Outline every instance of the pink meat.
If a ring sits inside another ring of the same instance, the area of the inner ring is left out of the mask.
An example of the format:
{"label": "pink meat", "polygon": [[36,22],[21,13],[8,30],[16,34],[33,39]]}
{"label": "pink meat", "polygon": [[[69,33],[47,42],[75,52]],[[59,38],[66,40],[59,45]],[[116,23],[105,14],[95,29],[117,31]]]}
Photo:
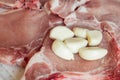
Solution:
{"label": "pink meat", "polygon": [[[21,57],[24,58],[25,56],[30,56],[30,54],[32,54],[33,52],[37,52],[33,50],[35,50],[38,48],[42,45],[43,38],[45,37],[47,31],[48,31],[49,28],[49,23],[45,23],[48,22],[48,16],[47,13],[44,10],[27,10],[27,9],[19,9],[19,10],[13,10],[13,11],[8,12],[4,14],[0,14],[0,23],[2,23],[0,24],[0,35],[2,36],[0,37],[0,47],[1,49],[4,49],[5,53],[2,52],[2,50],[0,51],[0,57],[2,57],[2,58],[0,58],[0,62],[3,62],[6,59],[7,55],[11,55],[11,56],[8,56],[8,59],[10,59],[10,60],[8,60],[8,62],[12,64],[12,62],[16,63],[17,59],[19,60]],[[21,55],[17,58],[17,56],[16,55]],[[2,56],[5,56],[5,57],[2,57]],[[15,58],[12,58],[12,57],[15,57]],[[15,59],[16,57],[17,59]],[[7,61],[5,61],[7,63]],[[28,55],[29,52],[29,55]],[[9,53],[9,52],[11,52]],[[15,60],[14,59],[15,59]]]}
{"label": "pink meat", "polygon": [[115,23],[119,26],[120,24],[120,20],[119,22],[120,16],[119,12],[120,13],[119,9],[120,7],[120,1],[118,0],[89,0],[91,1],[86,4],[86,5],[90,13],[94,14],[99,20],[104,21],[111,21]]}
{"label": "pink meat", "polygon": [[0,2],[11,3],[13,3],[17,0],[0,0]]}
{"label": "pink meat", "polygon": [[91,26],[95,27],[96,25],[96,27],[100,25],[97,23],[99,23],[95,17],[94,15],[93,17],[93,15],[89,13],[81,12],[77,10],[77,11],[72,12],[72,13],[65,17],[64,22],[67,26],[81,26],[82,27]]}
{"label": "pink meat", "polygon": [[[116,44],[117,40],[115,37],[116,35],[114,31],[118,29],[113,30],[109,23],[107,22],[102,22],[100,27],[91,27],[89,25],[89,29],[100,29],[101,27],[101,31],[103,31],[103,40],[101,44],[98,46],[102,47],[107,48],[109,52],[108,51],[108,55],[104,58],[99,60],[93,61],[86,61],[80,58],[78,54],[75,55],[75,60],[71,61],[67,61],[60,58],[56,56],[52,50],[51,51],[51,47],[53,40],[49,39],[49,33],[44,41],[43,47],[42,47],[40,52],[36,53],[31,59],[28,64],[25,70],[24,76],[23,76],[21,80],[49,80],[53,79],[58,80],[93,80],[115,80],[120,79],[119,75],[119,71],[117,65],[119,65],[118,61],[120,60],[117,58],[116,58],[120,53],[120,49],[118,45]],[[46,67],[46,68],[41,67],[40,69],[41,70],[36,69],[37,65],[39,67],[40,65]],[[47,71],[46,72],[46,74],[44,74],[45,72],[43,74],[43,71]],[[29,73],[29,72],[34,72],[30,74]],[[33,75],[33,74],[37,74],[38,75]],[[87,26],[86,28],[88,28]],[[35,67],[32,67],[33,66]]]}
{"label": "pink meat", "polygon": [[47,3],[47,0],[0,0],[0,7],[14,8],[16,9],[17,8],[24,8],[37,9],[35,8],[39,9],[43,7],[46,1]]}
{"label": "pink meat", "polygon": [[86,3],[88,0],[50,0],[48,3],[49,6],[50,4],[49,8],[50,6],[49,10],[50,9],[52,13],[56,14],[63,18],[64,18],[69,14],[72,12],[79,6]]}
{"label": "pink meat", "polygon": [[[120,60],[120,57],[119,59],[120,56],[119,57],[120,54],[120,35],[118,35],[118,33],[120,30],[120,28],[112,22],[102,22],[101,25],[101,27],[104,33],[104,35],[107,35],[105,36],[109,35],[108,39],[109,41],[109,50],[111,53],[109,58],[112,58],[109,64],[109,68],[110,70],[110,65],[112,70],[110,72],[109,70],[107,71],[105,72],[107,73],[109,77],[105,77],[109,79],[106,80],[119,80],[120,79],[120,75],[118,74],[120,74],[119,69],[120,71],[120,65],[119,67],[120,63],[119,64]],[[114,62],[114,66],[113,64]]]}
{"label": "pink meat", "polygon": [[51,13],[50,15],[49,13],[49,26],[54,27],[60,25],[64,25],[64,20],[60,17],[57,15]]}
{"label": "pink meat", "polygon": [[[4,63],[5,64],[10,64],[25,65],[27,61],[29,61],[25,69],[24,75],[23,76],[21,80],[120,80],[120,35],[118,34],[120,31],[119,24],[120,26],[119,18],[120,20],[119,9],[119,5],[120,1],[118,0],[47,0],[18,0],[14,5],[14,0],[0,0],[0,7],[2,7],[6,6],[10,8],[29,8],[32,10],[23,9],[19,9],[13,10],[3,13],[0,14],[0,36],[1,34],[0,41],[0,62]],[[49,37],[49,33],[50,27],[54,27],[58,25],[65,25],[69,26],[69,28],[77,27],[81,27],[91,29],[96,29],[101,30],[103,34],[103,38],[102,43],[98,46],[108,49],[108,55],[101,59],[94,61],[88,61],[81,59],[77,53],[75,56],[75,60],[71,61],[67,61],[57,57],[51,49],[51,46],[53,41]],[[87,8],[88,11],[81,10],[81,5]],[[1,3],[1,2],[5,2],[6,3]],[[39,50],[40,48],[40,52],[38,52]],[[42,8],[44,9],[39,9]]]}
{"label": "pink meat", "polygon": [[[42,8],[44,5],[48,0],[24,0],[24,2],[23,3],[25,7],[30,8],[30,9],[34,9],[35,8],[35,9],[38,8],[39,9],[39,8]],[[21,0],[19,0],[21,2]],[[22,0],[23,1],[23,0]],[[19,8],[19,7],[18,8]]]}
{"label": "pink meat", "polygon": [[90,75],[89,73],[87,74],[88,73],[76,72],[70,72],[66,71],[64,72],[60,72],[62,73],[58,72],[51,75],[47,78],[41,78],[38,80],[53,80],[51,79],[56,80],[103,80],[104,77],[106,77],[102,74]]}

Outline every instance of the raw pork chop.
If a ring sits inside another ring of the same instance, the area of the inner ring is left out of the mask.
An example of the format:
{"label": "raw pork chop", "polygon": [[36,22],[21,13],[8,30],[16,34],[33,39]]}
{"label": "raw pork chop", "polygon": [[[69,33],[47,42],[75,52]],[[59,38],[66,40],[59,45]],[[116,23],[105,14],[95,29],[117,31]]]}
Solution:
{"label": "raw pork chop", "polygon": [[32,10],[22,9],[19,9],[11,11],[5,13],[1,13],[0,16],[0,34],[1,35],[0,40],[0,62],[11,64],[15,63],[15,64],[20,61],[24,59],[25,56],[32,56],[29,54],[32,54],[38,47],[39,49],[42,44],[42,41],[46,33],[49,28],[49,24],[45,22],[48,22],[48,17],[47,13],[43,10]]}
{"label": "raw pork chop", "polygon": [[[0,61],[4,63],[14,64],[13,63],[21,64],[21,60],[23,62],[27,60],[32,56],[32,57],[27,65],[23,76],[21,80],[119,80],[120,78],[120,37],[118,34],[120,30],[118,26],[119,24],[119,17],[116,16],[117,15],[119,16],[119,12],[118,8],[119,2],[118,0],[115,1],[111,0],[110,1],[106,0],[107,1],[99,0],[90,0],[90,2],[86,3],[89,0],[48,0],[48,2],[47,3],[42,0],[19,0],[15,5],[15,7],[20,8],[26,8],[35,9],[33,10],[17,9],[17,10],[2,14],[0,14],[1,28],[0,49]],[[62,25],[60,24],[69,26],[72,30],[73,27],[82,27],[92,29],[97,29],[102,31],[104,37],[101,44],[99,46],[103,47],[108,49],[108,55],[104,58],[99,60],[93,61],[86,61],[82,59],[78,56],[78,54],[75,55],[75,61],[66,61],[56,56],[51,49],[51,43],[53,42],[49,37],[49,33],[47,33],[48,29],[50,30],[49,26],[50,27],[53,27],[57,25]],[[88,12],[79,10],[80,6],[85,4],[85,2],[88,10]],[[103,21],[105,22],[100,22],[94,17],[96,16],[99,20]],[[8,41],[8,43],[4,41],[2,42],[1,38],[2,39]],[[104,20],[112,21],[114,22],[108,22]],[[40,52],[37,52],[41,46]],[[47,16],[46,10],[49,13]],[[50,19],[48,21],[48,16],[49,15]],[[115,12],[115,15],[114,13],[110,14],[111,12]],[[109,4],[105,3],[107,2],[111,3]],[[116,6],[112,6],[113,3]],[[42,10],[40,9],[39,11],[39,8],[43,8]],[[117,17],[114,20],[113,17]],[[6,33],[8,34],[10,35],[6,35]],[[115,22],[116,24],[112,23]],[[37,53],[34,55],[32,54]],[[24,2],[19,2],[22,1]],[[93,3],[95,2],[96,4]],[[5,19],[8,18],[7,20]],[[18,27],[15,26],[17,25]]]}
{"label": "raw pork chop", "polygon": [[27,66],[26,67],[24,74],[21,80],[53,80],[51,79],[60,80],[119,80],[120,76],[119,75],[119,71],[117,65],[119,65],[119,58],[115,58],[120,54],[120,49],[116,43],[117,43],[118,39],[116,39],[120,37],[120,36],[116,38],[114,37],[116,36],[115,32],[117,29],[115,28],[114,30],[113,27],[110,25],[113,23],[108,22],[104,22],[100,23],[101,26],[90,27],[90,26],[85,28],[94,29],[100,29],[100,27],[102,32],[103,30],[103,35],[104,37],[102,42],[100,45],[100,47],[103,47],[108,49],[108,55],[104,58],[99,60],[93,61],[86,61],[82,59],[76,54],[75,56],[75,60],[71,61],[67,61],[60,58],[56,56],[52,50],[51,49],[51,45],[53,41],[49,37],[49,33],[47,36],[44,42],[43,47],[42,47],[40,52],[36,53],[30,60]]}

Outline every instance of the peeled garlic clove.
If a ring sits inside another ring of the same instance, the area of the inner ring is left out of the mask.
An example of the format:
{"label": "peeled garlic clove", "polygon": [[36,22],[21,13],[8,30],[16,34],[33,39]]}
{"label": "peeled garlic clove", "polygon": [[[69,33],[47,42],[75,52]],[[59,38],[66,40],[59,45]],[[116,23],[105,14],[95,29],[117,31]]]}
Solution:
{"label": "peeled garlic clove", "polygon": [[97,30],[93,30],[91,31],[87,31],[87,37],[89,45],[90,46],[94,46],[99,45],[102,40],[102,32],[101,32]]}
{"label": "peeled garlic clove", "polygon": [[75,27],[77,28],[73,28],[73,33],[74,31],[75,36],[83,38],[86,38],[86,35],[87,29],[81,28]]}
{"label": "peeled garlic clove", "polygon": [[61,58],[67,60],[74,60],[74,55],[73,54],[66,46],[63,42],[59,40],[55,40],[52,45],[52,49],[55,54],[56,55]]}
{"label": "peeled garlic clove", "polygon": [[72,38],[74,35],[74,33],[68,28],[64,26],[58,26],[54,28],[50,31],[50,38],[60,40],[64,40],[70,38]]}
{"label": "peeled garlic clove", "polygon": [[68,48],[73,52],[71,53],[77,53],[80,48],[87,46],[88,41],[82,38],[68,38],[70,39],[66,39],[64,42]]}
{"label": "peeled garlic clove", "polygon": [[107,51],[108,53],[107,49],[96,47],[87,47],[79,49],[79,53],[80,57],[86,60],[97,60],[102,58],[107,55]]}

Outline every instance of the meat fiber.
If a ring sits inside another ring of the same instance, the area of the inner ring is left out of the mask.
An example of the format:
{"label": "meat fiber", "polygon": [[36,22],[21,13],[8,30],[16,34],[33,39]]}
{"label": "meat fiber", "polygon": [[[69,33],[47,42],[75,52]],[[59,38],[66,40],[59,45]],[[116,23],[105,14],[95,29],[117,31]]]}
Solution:
{"label": "meat fiber", "polygon": [[15,0],[0,0],[0,4],[7,4],[5,5],[10,4],[11,4],[11,5],[15,3],[17,1]]}
{"label": "meat fiber", "polygon": [[[107,73],[109,77],[108,78],[107,76],[108,80],[119,80],[120,78],[119,73],[120,75],[119,69],[120,71],[119,67],[120,68],[119,64],[120,65],[119,61],[120,61],[119,57],[120,53],[120,35],[116,34],[120,31],[120,28],[112,22],[102,22],[101,25],[102,31],[103,29],[104,35],[105,35],[109,42],[109,51],[111,52],[111,56],[110,54],[109,59],[111,59],[111,60],[109,64],[110,66],[109,65],[109,70],[111,65],[111,67],[112,71],[106,71],[106,73]],[[113,67],[111,62],[114,62],[115,64],[114,66],[113,64]],[[106,36],[109,35],[109,37]]]}
{"label": "meat fiber", "polygon": [[11,3],[13,3],[17,0],[0,0],[0,2]]}
{"label": "meat fiber", "polygon": [[[120,25],[119,18],[120,20],[119,9],[119,0],[17,0],[14,5],[14,0],[9,1],[7,0],[0,0],[0,7],[10,8],[10,10],[0,13],[0,36],[1,34],[0,41],[0,62],[6,64],[11,64],[24,65],[28,62],[27,66],[25,67],[25,71],[21,80],[120,80],[120,36],[118,33],[120,32],[119,23]],[[99,46],[107,49],[108,51],[108,55],[101,59],[93,61],[87,61],[80,58],[78,54],[75,54],[75,60],[69,61],[64,60],[56,56],[52,50],[51,49],[51,45],[53,41],[49,37],[49,31],[54,27],[58,25],[65,25],[71,29],[74,27],[80,27],[90,29],[95,29],[102,31],[103,35],[103,39],[100,45]]]}
{"label": "meat fiber", "polygon": [[0,6],[2,7],[15,8],[27,8],[34,9],[38,8],[39,9],[44,6],[44,5],[47,0],[0,0]]}
{"label": "meat fiber", "polygon": [[95,17],[95,16],[92,15],[92,14],[85,12],[81,12],[81,10],[77,9],[79,10],[77,10],[73,12],[67,16],[65,17],[64,22],[67,26],[83,26],[81,27],[87,26],[91,26],[96,27],[94,26],[99,26],[99,23]]}
{"label": "meat fiber", "polygon": [[44,39],[43,47],[42,47],[40,52],[36,53],[31,59],[26,67],[24,74],[21,80],[49,80],[53,79],[58,80],[68,80],[66,79],[73,80],[78,80],[82,79],[87,80],[118,80],[120,79],[119,72],[120,71],[115,68],[119,68],[116,66],[119,65],[119,58],[115,58],[120,54],[120,49],[117,43],[119,37],[116,37],[115,39],[116,33],[114,32],[120,28],[111,29],[114,28],[111,26],[114,26],[109,23],[111,22],[104,22],[100,23],[100,26],[90,27],[90,26],[85,28],[94,29],[98,29],[102,31],[103,31],[103,37],[104,37],[102,42],[100,45],[100,47],[103,47],[108,49],[108,55],[104,58],[99,60],[93,61],[86,61],[82,59],[78,56],[78,54],[75,55],[75,60],[71,61],[67,61],[60,58],[56,56],[52,50],[51,51],[51,47],[53,40],[50,39],[48,34],[45,40]]}
{"label": "meat fiber", "polygon": [[[3,1],[1,0],[0,3],[2,5],[1,7],[0,22],[1,23],[0,25],[1,29],[0,34],[2,35],[0,39],[0,58],[1,56],[0,62],[4,63],[5,64],[17,64],[21,66],[22,65],[26,64],[27,62],[33,54],[37,51],[38,51],[42,44],[42,42],[44,38],[48,28],[49,28],[49,23],[45,23],[48,22],[49,22],[48,17],[48,15],[45,10],[41,9],[38,8],[42,5],[47,1],[37,0],[26,0],[8,1],[7,0]],[[18,8],[24,8],[26,9],[17,9]],[[27,9],[26,8],[30,8],[29,10]],[[16,6],[16,9],[13,9],[15,8]],[[8,20],[5,19],[8,18]],[[40,2],[40,6],[39,4]],[[36,4],[36,8],[35,6]],[[43,18],[45,19],[42,19]],[[34,26],[36,27],[33,27]],[[6,34],[7,33],[9,34]]]}
{"label": "meat fiber", "polygon": [[101,21],[111,21],[115,23],[120,27],[119,24],[120,26],[120,20],[119,22],[120,16],[119,12],[120,13],[119,9],[120,5],[119,6],[120,2],[119,0],[91,0],[86,4],[86,8],[87,7],[89,12],[95,15],[97,18],[98,19]]}
{"label": "meat fiber", "polygon": [[[43,10],[32,10],[22,9],[18,9],[20,10],[15,10],[7,12],[8,13],[0,14],[0,32],[1,37],[0,38],[0,50],[1,48],[0,55],[0,62],[4,62],[14,64],[12,63],[17,63],[16,61],[22,58],[23,58],[29,54],[33,53],[34,51],[42,45],[42,41],[45,36],[47,31],[49,28],[49,24],[45,22],[48,22],[48,17],[47,13]],[[5,59],[7,58],[8,60]]]}
{"label": "meat fiber", "polygon": [[0,7],[5,8],[11,8],[9,9],[16,7],[14,6],[19,6],[20,7],[24,5],[22,4],[21,3],[19,0],[0,0]]}
{"label": "meat fiber", "polygon": [[58,15],[63,18],[64,18],[72,12],[79,6],[86,3],[88,0],[49,0],[48,4],[46,4],[50,6],[48,6],[51,12]]}
{"label": "meat fiber", "polygon": [[49,14],[49,25],[50,27],[54,27],[60,25],[64,25],[64,20],[60,17],[57,15],[53,14]]}

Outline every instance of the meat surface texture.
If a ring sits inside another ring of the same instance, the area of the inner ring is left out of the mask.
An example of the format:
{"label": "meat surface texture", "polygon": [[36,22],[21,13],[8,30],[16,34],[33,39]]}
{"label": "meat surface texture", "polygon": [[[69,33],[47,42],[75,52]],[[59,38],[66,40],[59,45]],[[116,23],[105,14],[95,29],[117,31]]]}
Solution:
{"label": "meat surface texture", "polygon": [[54,27],[60,25],[64,25],[64,21],[63,18],[62,18],[57,15],[53,14],[49,14],[49,25],[50,27]]}
{"label": "meat surface texture", "polygon": [[111,21],[115,23],[120,27],[119,24],[120,26],[120,20],[119,22],[120,16],[119,12],[120,13],[119,9],[120,7],[119,3],[120,5],[120,1],[118,0],[92,0],[86,4],[87,9],[88,7],[89,12],[90,12],[96,16],[100,21]]}
{"label": "meat surface texture", "polygon": [[[30,54],[34,52],[34,50],[35,50],[41,46],[42,44],[43,37],[45,36],[47,31],[49,28],[49,27],[48,23],[45,22],[48,22],[48,17],[47,13],[43,10],[32,10],[20,9],[18,10],[14,10],[4,14],[0,14],[0,29],[1,27],[0,33],[1,37],[0,38],[0,42],[1,46],[0,44],[1,49],[0,53],[2,58],[0,58],[1,63],[2,62],[5,61],[7,64],[6,59],[6,57],[9,56],[8,59],[9,63],[10,63],[14,62],[15,64],[14,60],[16,60],[17,57],[16,56],[18,55],[18,59],[21,57],[25,57],[26,56],[30,53]],[[14,58],[13,58],[11,57],[16,57],[15,58]]]}
{"label": "meat surface texture", "polygon": [[[118,0],[0,0],[0,7],[1,11],[3,9],[0,13],[0,63],[14,65],[24,66],[25,70],[21,80],[120,80],[120,34],[119,36],[120,28],[120,21],[119,23],[120,15],[119,16],[120,1]],[[81,58],[78,54],[75,54],[75,60],[65,60],[55,55],[51,48],[53,41],[49,36],[50,34],[50,30],[59,25],[63,25],[71,29],[71,30],[75,27],[85,28],[87,29],[94,30],[98,30],[102,32],[103,36],[103,38],[99,46],[108,50],[108,54],[103,58],[98,60],[90,61],[85,60]]]}
{"label": "meat surface texture", "polygon": [[65,17],[64,22],[67,26],[83,26],[81,27],[94,26],[92,27],[97,26],[95,27],[99,26],[98,22],[99,23],[93,15],[89,13],[80,12],[78,11],[74,11],[74,12]]}
{"label": "meat surface texture", "polygon": [[52,13],[56,14],[63,18],[64,18],[69,14],[72,12],[79,6],[86,3],[88,0],[49,0],[49,1],[47,5],[49,5],[49,9],[50,9]]}
{"label": "meat surface texture", "polygon": [[[40,52],[36,53],[31,59],[26,67],[24,75],[21,80],[49,80],[54,79],[59,80],[68,80],[66,79],[74,80],[78,80],[82,79],[87,80],[91,79],[92,80],[116,80],[120,78],[118,74],[119,74],[119,72],[114,70],[116,70],[116,65],[118,65],[116,59],[119,61],[116,57],[120,53],[118,45],[116,43],[117,40],[114,38],[115,34],[115,33],[111,26],[109,24],[111,23],[106,22],[102,22],[100,28],[94,27],[96,28],[90,27],[88,28],[93,29],[101,29],[103,31],[104,39],[100,45],[100,47],[103,47],[108,49],[108,55],[103,59],[98,60],[94,61],[86,61],[82,59],[76,54],[75,56],[75,60],[71,61],[67,61],[60,58],[56,56],[52,50],[51,51],[51,47],[53,40],[49,39],[49,33],[44,41],[43,46]],[[37,68],[40,67],[42,68]],[[112,72],[115,71],[114,73]],[[116,28],[115,30],[117,30]],[[113,45],[115,46],[112,46]]]}

